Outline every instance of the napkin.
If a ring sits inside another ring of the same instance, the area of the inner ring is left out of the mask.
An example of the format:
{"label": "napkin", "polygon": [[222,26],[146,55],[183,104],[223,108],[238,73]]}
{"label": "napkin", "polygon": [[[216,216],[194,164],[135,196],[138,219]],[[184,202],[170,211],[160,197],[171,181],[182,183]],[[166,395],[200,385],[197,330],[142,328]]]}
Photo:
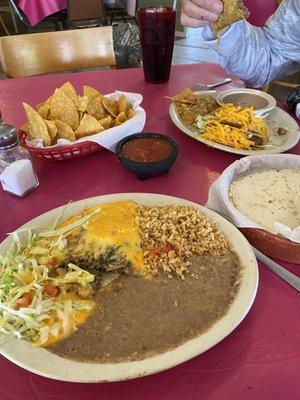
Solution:
{"label": "napkin", "polygon": [[8,165],[0,175],[0,180],[2,184],[3,189],[18,196],[22,196],[32,188],[38,185],[38,181],[36,175],[35,175],[31,161],[28,159],[20,159]]}
{"label": "napkin", "polygon": [[[99,133],[84,137],[74,142],[64,139],[58,139],[56,144],[46,148],[54,148],[60,146],[66,146],[86,141],[91,141],[99,144],[109,150],[114,152],[116,144],[122,139],[132,134],[138,133],[143,130],[146,120],[146,114],[144,109],[140,105],[143,99],[142,95],[134,93],[126,92],[116,91],[112,93],[104,96],[112,99],[116,99],[123,93],[127,97],[128,101],[136,113],[133,117],[122,124],[116,127],[111,128]],[[30,141],[26,139],[26,144],[31,147],[42,148],[44,147],[41,139],[35,139]]]}
{"label": "napkin", "polygon": [[[212,185],[209,191],[208,200],[206,206],[207,207],[223,215],[234,223],[235,226],[244,228],[247,227],[264,229],[263,228],[239,212],[234,206],[229,197],[229,188],[232,182],[245,176],[258,172],[268,170],[289,169],[300,170],[300,157],[296,155],[286,154],[280,154],[278,155],[266,155],[260,156],[256,155],[242,158],[230,165]],[[300,226],[293,229],[279,222],[275,222],[276,233],[294,242],[300,243]]]}

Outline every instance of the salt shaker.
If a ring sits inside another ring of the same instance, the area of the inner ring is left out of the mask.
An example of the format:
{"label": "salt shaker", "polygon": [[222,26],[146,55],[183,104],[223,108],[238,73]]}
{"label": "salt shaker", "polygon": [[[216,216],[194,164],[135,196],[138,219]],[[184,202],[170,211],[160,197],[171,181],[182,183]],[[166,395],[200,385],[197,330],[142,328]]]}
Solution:
{"label": "salt shaker", "polygon": [[39,183],[31,161],[30,155],[26,149],[22,148],[18,145],[18,139],[16,130],[13,126],[6,124],[0,124],[0,179],[3,189],[7,192],[18,197],[24,196],[36,187],[37,187]]}

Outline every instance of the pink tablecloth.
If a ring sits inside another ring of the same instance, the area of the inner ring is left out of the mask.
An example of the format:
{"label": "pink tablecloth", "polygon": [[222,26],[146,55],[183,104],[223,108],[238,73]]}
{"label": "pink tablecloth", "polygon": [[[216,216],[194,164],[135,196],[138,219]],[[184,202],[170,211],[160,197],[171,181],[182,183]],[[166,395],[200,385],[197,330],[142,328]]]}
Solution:
{"label": "pink tablecloth", "polygon": [[46,17],[52,14],[67,8],[68,0],[20,0],[18,4],[26,16],[32,26],[36,25]]}
{"label": "pink tablecloth", "polygon": [[[24,370],[0,356],[0,400],[203,400],[298,400],[300,391],[299,367],[300,363],[300,297],[298,293],[259,262],[260,281],[257,296],[251,311],[237,329],[223,341],[207,352],[183,364],[162,373],[130,381],[100,384],[79,384],[59,382],[40,377]],[[49,162],[35,159],[35,164],[40,182],[40,186],[23,199],[14,198],[0,190],[0,241],[4,239],[6,232],[11,232],[26,222],[44,212],[73,200],[105,194],[123,192],[146,192],[173,195],[204,204],[207,199],[208,188],[224,169],[239,157],[206,146],[185,135],[174,126],[168,114],[169,100],[164,97],[174,95],[186,86],[193,86],[194,82],[213,83],[226,76],[217,64],[202,64],[173,66],[170,80],[167,84],[156,85],[146,84],[141,69],[117,70],[3,80],[0,87],[0,105],[5,120],[19,127],[24,123],[25,116],[20,102],[24,101],[34,106],[42,101],[58,86],[69,79],[80,92],[83,84],[94,86],[104,93],[109,93],[116,89],[142,93],[144,97],[143,106],[148,114],[145,130],[169,134],[179,143],[180,151],[178,159],[168,174],[139,182],[136,177],[122,167],[113,153],[105,150],[80,159],[61,162]],[[300,266],[282,263],[294,273],[299,274]],[[299,143],[290,153],[300,154]],[[234,79],[233,85],[242,85],[240,81]]]}

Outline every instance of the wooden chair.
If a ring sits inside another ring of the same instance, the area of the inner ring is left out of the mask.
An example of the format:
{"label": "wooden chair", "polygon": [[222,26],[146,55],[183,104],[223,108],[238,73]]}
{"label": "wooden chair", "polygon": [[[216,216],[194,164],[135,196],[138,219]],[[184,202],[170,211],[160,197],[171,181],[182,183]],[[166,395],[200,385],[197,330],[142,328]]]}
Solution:
{"label": "wooden chair", "polygon": [[84,8],[83,5],[82,0],[68,0],[68,8],[67,15],[68,25],[73,28],[83,28],[96,26],[103,25],[107,25],[107,19],[104,4],[102,0],[84,0]]}
{"label": "wooden chair", "polygon": [[92,28],[81,30],[75,30],[19,35],[0,37],[0,58],[3,70],[7,77],[17,77],[38,75],[55,73],[79,69],[103,66],[116,66],[116,60],[113,45],[112,26]]}
{"label": "wooden chair", "polygon": [[115,2],[111,4],[107,3],[105,5],[106,14],[110,25],[113,25],[114,22],[123,21],[121,22],[126,22],[126,17],[133,18],[127,14],[127,11],[125,6],[122,1],[117,3]]}

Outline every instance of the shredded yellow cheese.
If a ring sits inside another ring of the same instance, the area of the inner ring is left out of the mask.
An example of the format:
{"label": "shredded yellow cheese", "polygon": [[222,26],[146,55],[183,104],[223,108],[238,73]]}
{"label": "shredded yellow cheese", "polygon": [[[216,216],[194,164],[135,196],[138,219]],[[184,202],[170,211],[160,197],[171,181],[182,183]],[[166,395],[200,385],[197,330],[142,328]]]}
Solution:
{"label": "shredded yellow cheese", "polygon": [[259,136],[268,138],[268,129],[266,123],[262,119],[255,117],[253,106],[245,108],[231,104],[225,104],[225,105],[216,110],[213,117],[204,122],[204,132],[200,137],[213,141],[239,149],[249,149],[256,143],[245,136],[246,134],[252,133]]}
{"label": "shredded yellow cheese", "polygon": [[214,121],[209,123],[206,127],[205,133],[201,136],[209,140],[213,141],[239,149],[250,149],[255,143],[249,139],[245,138],[244,134],[237,128],[233,128],[227,125],[224,125],[217,121]]}

